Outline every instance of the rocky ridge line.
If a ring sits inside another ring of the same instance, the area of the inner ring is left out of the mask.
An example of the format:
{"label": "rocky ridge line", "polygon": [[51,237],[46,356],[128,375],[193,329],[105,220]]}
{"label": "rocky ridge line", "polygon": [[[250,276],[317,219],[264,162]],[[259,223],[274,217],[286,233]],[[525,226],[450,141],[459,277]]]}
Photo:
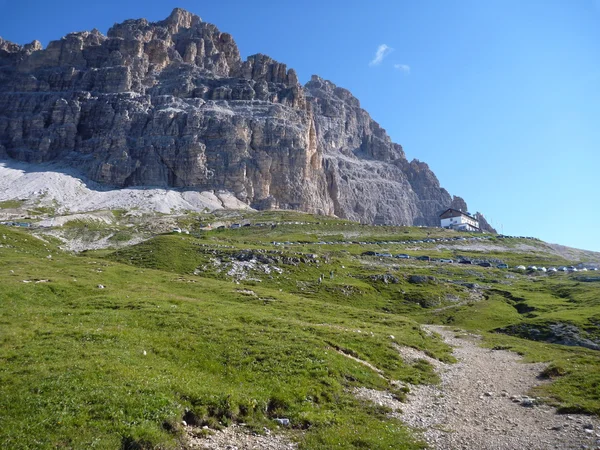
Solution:
{"label": "rocky ridge line", "polygon": [[300,85],[295,70],[260,53],[243,61],[232,37],[187,11],[176,8],[166,20],[155,22],[139,19],[116,24],[104,35],[97,30],[73,33],[50,43],[44,50],[38,41],[22,46],[0,39],[0,157],[35,163],[61,161],[75,168],[94,181],[116,187],[147,186],[230,191],[241,201],[257,209],[280,208],[335,215],[363,222],[411,225],[438,225],[437,213],[457,202],[466,206],[461,198],[452,198],[425,163],[407,160],[401,146],[392,142],[386,132],[361,108],[358,100],[349,92],[315,75],[305,86]]}

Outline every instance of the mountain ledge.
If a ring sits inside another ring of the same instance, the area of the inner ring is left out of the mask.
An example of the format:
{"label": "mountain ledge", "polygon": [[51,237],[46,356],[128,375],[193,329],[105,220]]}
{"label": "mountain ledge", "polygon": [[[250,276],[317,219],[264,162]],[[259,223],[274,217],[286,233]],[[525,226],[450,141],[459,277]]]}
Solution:
{"label": "mountain ledge", "polygon": [[452,198],[425,163],[407,160],[401,146],[393,142],[350,92],[314,75],[305,86],[300,85],[295,71],[263,54],[254,55],[243,61],[233,37],[185,10],[175,9],[167,19],[152,23],[144,19],[128,20],[109,29],[106,36],[96,30],[72,33],[43,48],[38,41],[22,46],[0,39],[0,157],[34,163],[59,161],[74,167],[94,181],[115,187],[152,186],[206,190],[226,190],[256,209],[282,208],[337,216],[362,222],[407,225],[439,225],[438,213],[456,203],[467,206],[461,198]]}

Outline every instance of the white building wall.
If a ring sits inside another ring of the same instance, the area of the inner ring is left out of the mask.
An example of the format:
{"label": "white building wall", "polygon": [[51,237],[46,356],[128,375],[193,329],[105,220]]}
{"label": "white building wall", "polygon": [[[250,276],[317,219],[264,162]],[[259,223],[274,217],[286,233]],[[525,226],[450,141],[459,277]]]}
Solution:
{"label": "white building wall", "polygon": [[460,215],[462,216],[446,218],[441,220],[441,227],[446,228],[455,228],[462,224],[468,224],[476,228],[479,228],[479,223],[475,220],[465,216]]}
{"label": "white building wall", "polygon": [[455,222],[452,222],[457,218],[446,218],[441,220],[441,227],[446,228],[448,228],[452,226]]}

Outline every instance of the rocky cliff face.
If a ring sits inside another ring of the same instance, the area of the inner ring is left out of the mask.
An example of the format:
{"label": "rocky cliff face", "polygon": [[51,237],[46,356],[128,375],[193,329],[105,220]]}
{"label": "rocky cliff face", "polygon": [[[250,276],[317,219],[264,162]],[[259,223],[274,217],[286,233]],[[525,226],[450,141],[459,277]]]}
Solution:
{"label": "rocky cliff face", "polygon": [[72,33],[44,48],[36,41],[23,47],[0,39],[0,156],[27,162],[64,161],[95,181],[114,186],[155,186],[181,188],[226,190],[255,208],[286,208],[339,216],[365,222],[430,225],[438,225],[437,214],[454,201],[425,163],[407,161],[400,145],[394,143],[348,91],[318,77],[301,87],[295,71],[263,54],[253,55],[243,62],[233,38],[185,10],[177,9],[165,20],[152,24],[144,19],[130,20],[112,27],[105,36],[98,31]]}

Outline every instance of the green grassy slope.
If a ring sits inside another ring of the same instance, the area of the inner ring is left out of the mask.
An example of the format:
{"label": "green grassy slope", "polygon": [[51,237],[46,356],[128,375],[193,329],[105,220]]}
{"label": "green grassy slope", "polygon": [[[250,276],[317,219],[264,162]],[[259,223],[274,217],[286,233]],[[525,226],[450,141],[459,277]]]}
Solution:
{"label": "green grassy slope", "polygon": [[[288,416],[296,428],[307,430],[306,447],[334,446],[384,448],[394,442],[403,442],[404,448],[417,448],[402,426],[371,406],[357,401],[346,391],[348,387],[362,385],[389,390],[389,379],[402,379],[413,382],[432,382],[436,378],[428,365],[405,366],[396,356],[393,342],[422,348],[442,359],[449,359],[447,346],[421,333],[410,319],[361,308],[300,297],[268,287],[245,287],[231,282],[205,278],[192,279],[170,272],[142,269],[97,259],[66,255],[20,232],[3,229],[6,244],[0,249],[1,273],[0,395],[3,418],[0,424],[1,448],[90,448],[118,448],[129,441],[167,447],[175,445],[177,424],[186,413],[196,421],[214,426],[240,420],[257,428],[272,426],[271,417]],[[336,348],[371,363],[383,371],[384,379],[372,370],[340,354]]]}
{"label": "green grassy slope", "polygon": [[[437,359],[452,361],[448,346],[419,330],[418,322],[444,323],[484,333],[486,345],[514,348],[531,360],[553,362],[557,378],[538,393],[567,411],[600,412],[599,391],[600,351],[532,341],[494,331],[516,324],[570,323],[595,340],[599,315],[598,284],[577,281],[574,274],[532,275],[475,266],[364,256],[368,250],[440,257],[486,257],[486,251],[439,247],[433,243],[390,243],[439,236],[464,236],[442,230],[398,227],[367,227],[342,221],[281,213],[263,213],[255,221],[281,220],[304,221],[310,224],[202,232],[195,236],[166,235],[114,252],[87,252],[75,257],[19,231],[0,226],[0,448],[177,448],[181,438],[180,420],[215,428],[242,421],[258,431],[275,427],[274,417],[290,418],[292,436],[304,448],[422,448],[401,424],[387,415],[385,409],[356,400],[349,390],[357,386],[391,390],[401,399],[405,393],[392,384],[393,379],[413,384],[438,382],[432,367],[422,361],[410,366],[399,359],[394,343],[419,348]],[[527,255],[532,264],[561,264],[558,256],[544,253],[542,248]],[[517,252],[495,250],[491,257],[512,262],[522,258]],[[369,244],[346,244],[341,241],[380,242]],[[377,372],[349,356],[370,363]]]}

